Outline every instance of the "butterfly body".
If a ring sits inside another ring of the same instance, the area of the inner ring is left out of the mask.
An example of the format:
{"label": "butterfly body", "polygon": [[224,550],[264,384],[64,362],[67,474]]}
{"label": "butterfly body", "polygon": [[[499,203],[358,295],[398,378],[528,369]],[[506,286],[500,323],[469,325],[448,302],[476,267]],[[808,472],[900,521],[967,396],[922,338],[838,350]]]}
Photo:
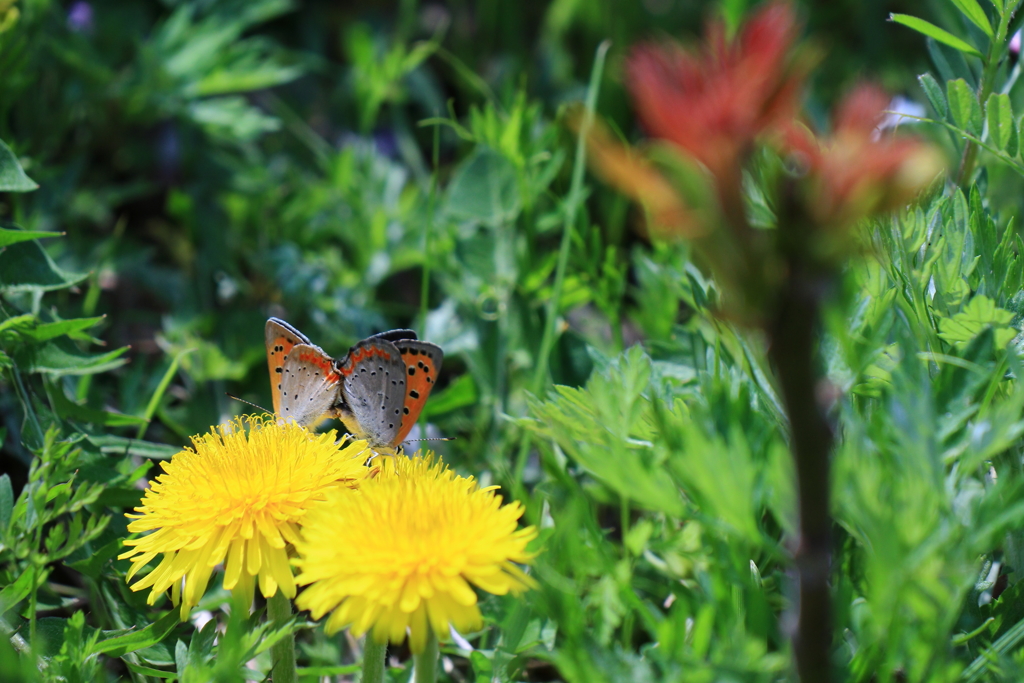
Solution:
{"label": "butterfly body", "polygon": [[406,437],[418,418],[432,389],[443,360],[443,351],[437,345],[418,340],[413,330],[393,330],[370,337],[355,344],[343,358],[335,361],[294,327],[276,318],[267,320],[265,339],[275,412],[282,418],[310,427],[325,417],[339,417],[354,436],[364,439],[375,449],[396,449]]}

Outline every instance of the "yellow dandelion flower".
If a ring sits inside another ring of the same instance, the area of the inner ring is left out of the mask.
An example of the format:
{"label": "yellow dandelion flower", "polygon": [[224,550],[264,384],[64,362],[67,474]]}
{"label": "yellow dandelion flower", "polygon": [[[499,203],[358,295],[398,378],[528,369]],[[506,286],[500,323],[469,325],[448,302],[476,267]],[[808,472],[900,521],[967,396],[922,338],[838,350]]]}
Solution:
{"label": "yellow dandelion flower", "polygon": [[296,588],[286,548],[298,540],[299,522],[313,502],[322,500],[330,490],[346,490],[365,477],[369,470],[364,466],[367,450],[365,441],[338,447],[334,431],[317,435],[293,423],[282,424],[259,416],[247,416],[193,438],[193,445],[161,464],[164,472],[149,484],[136,515],[128,514],[130,532],[153,532],[124,542],[131,549],[118,557],[132,559],[127,581],[160,553],[164,558],[154,570],[130,587],[135,591],[152,587],[149,604],[170,587],[174,604],[180,602],[183,621],[202,596],[214,568],[224,561],[224,587],[251,601],[257,577],[262,594],[270,598],[279,588],[289,599],[295,596]]}
{"label": "yellow dandelion flower", "polygon": [[325,627],[330,634],[350,624],[356,637],[371,630],[376,642],[402,642],[408,630],[413,652],[422,652],[431,628],[442,640],[449,633],[449,623],[462,632],[481,629],[482,620],[473,586],[500,595],[537,586],[514,562],[529,562],[533,556],[525,547],[538,534],[534,526],[516,530],[524,508],[518,501],[504,506],[494,487],[479,488],[474,479],[458,476],[432,457],[392,457],[383,459],[378,476],[363,481],[359,491],[347,496],[330,493],[326,502],[313,508],[303,521],[301,539],[296,545],[300,572],[295,581],[308,586],[295,603],[318,619],[333,609]]}

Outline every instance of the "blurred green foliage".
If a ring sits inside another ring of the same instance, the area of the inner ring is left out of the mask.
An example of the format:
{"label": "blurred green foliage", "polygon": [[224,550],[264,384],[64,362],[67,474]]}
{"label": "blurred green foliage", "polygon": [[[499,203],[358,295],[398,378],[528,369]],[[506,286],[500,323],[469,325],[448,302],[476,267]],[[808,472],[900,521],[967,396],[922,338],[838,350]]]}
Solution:
{"label": "blurred green foliage", "polygon": [[[261,329],[268,315],[283,316],[335,356],[369,333],[409,325],[446,350],[445,370],[424,414],[448,463],[524,501],[544,549],[533,571],[542,588],[522,598],[488,596],[482,604],[490,629],[444,648],[444,676],[453,681],[774,681],[792,678],[789,637],[795,507],[788,435],[762,341],[716,317],[718,291],[682,246],[645,239],[639,211],[589,178],[577,197],[570,192],[576,139],[563,124],[564,105],[583,99],[597,46],[613,41],[597,107],[629,138],[640,137],[621,79],[621,56],[639,38],[695,35],[711,14],[736,27],[749,3],[597,0],[358,3],[216,0],[166,2],[0,0],[0,678],[6,680],[264,680],[274,639],[297,629],[302,676],[351,676],[359,659],[359,644],[301,620],[278,632],[234,618],[181,624],[165,598],[153,606],[126,588],[119,544],[142,482],[194,435],[249,407],[227,395],[270,406]],[[974,60],[885,20],[887,12],[914,13],[976,45],[982,30],[951,3],[841,1],[799,7],[823,57],[806,108],[817,120],[847,86],[865,75],[934,109],[934,123],[918,126],[957,159],[972,140],[982,148],[976,184],[936,188],[907,212],[863,227],[862,256],[847,269],[821,341],[840,446],[835,456],[835,668],[849,681],[1018,680],[1024,668],[1024,493],[1021,361],[1024,279],[1018,228],[1022,183],[1019,65],[1002,61],[991,98],[976,98],[981,69]],[[559,313],[548,372],[536,377],[549,300]],[[559,243],[568,222],[570,251],[563,282],[555,287]],[[199,610],[220,614],[227,592],[209,592]],[[770,230],[775,207],[759,205],[753,178],[751,202]],[[390,663],[407,666],[407,652],[397,649]]]}

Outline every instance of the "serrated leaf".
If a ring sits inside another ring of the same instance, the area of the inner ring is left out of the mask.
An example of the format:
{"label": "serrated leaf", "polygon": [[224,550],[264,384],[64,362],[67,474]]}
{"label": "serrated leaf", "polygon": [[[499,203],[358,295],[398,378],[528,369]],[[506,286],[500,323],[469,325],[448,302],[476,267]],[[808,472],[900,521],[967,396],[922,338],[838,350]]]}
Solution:
{"label": "serrated leaf", "polygon": [[965,17],[981,30],[990,38],[994,37],[994,33],[985,11],[982,8],[975,0],[950,0],[961,12]]}
{"label": "serrated leaf", "polygon": [[925,20],[905,14],[891,13],[890,20],[908,27],[933,39],[966,54],[982,58],[982,54],[975,48],[961,39]]}
{"label": "serrated leaf", "polygon": [[947,82],[947,96],[954,123],[963,130],[975,136],[980,136],[982,125],[982,115],[980,105],[975,94],[965,80],[957,79]]}
{"label": "serrated leaf", "polygon": [[9,246],[16,243],[36,239],[40,239],[52,237],[63,236],[64,233],[41,231],[32,231],[17,229],[0,228],[0,248]]}
{"label": "serrated leaf", "polygon": [[0,139],[0,192],[27,192],[37,189],[38,185],[27,176],[21,166],[13,152],[4,142]]}
{"label": "serrated leaf", "polygon": [[941,87],[934,77],[929,73],[925,73],[917,77],[926,96],[933,108],[941,118],[945,118],[947,114],[948,110],[946,99]]}
{"label": "serrated leaf", "polygon": [[987,328],[992,326],[995,337],[996,348],[1003,348],[1016,334],[1016,330],[1008,325],[1015,315],[1010,311],[997,307],[994,301],[983,295],[977,295],[958,313],[951,318],[943,318],[939,320],[939,337],[955,346],[967,344]]}
{"label": "serrated leaf", "polygon": [[59,268],[36,241],[17,243],[0,250],[0,291],[11,292],[40,291],[48,291],[66,288],[84,281],[89,275],[68,273]]}
{"label": "serrated leaf", "polygon": [[986,107],[986,112],[988,124],[988,130],[990,141],[1001,150],[1007,150],[1010,140],[1014,136],[1016,124],[1008,95],[1004,93],[993,93],[989,97]]}

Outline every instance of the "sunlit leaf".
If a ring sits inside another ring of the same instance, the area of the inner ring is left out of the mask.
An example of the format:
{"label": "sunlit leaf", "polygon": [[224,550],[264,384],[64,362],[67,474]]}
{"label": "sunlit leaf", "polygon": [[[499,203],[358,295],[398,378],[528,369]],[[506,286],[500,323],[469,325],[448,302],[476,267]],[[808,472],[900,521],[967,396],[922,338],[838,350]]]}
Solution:
{"label": "sunlit leaf", "polygon": [[918,78],[919,82],[933,108],[941,118],[945,118],[948,112],[948,108],[945,96],[940,86],[933,76],[929,73],[923,73]]}
{"label": "sunlit leaf", "polygon": [[925,20],[904,14],[890,13],[890,20],[908,27],[966,54],[981,58],[982,54],[975,48],[961,39]]}
{"label": "sunlit leaf", "polygon": [[951,0],[967,19],[980,29],[990,38],[994,38],[994,33],[991,25],[985,12],[976,0]]}
{"label": "sunlit leaf", "polygon": [[30,240],[61,236],[64,234],[60,233],[41,231],[31,231],[16,229],[0,228],[0,248],[9,246],[16,243]]}
{"label": "sunlit leaf", "polygon": [[1012,312],[1000,308],[990,299],[983,295],[974,296],[964,309],[951,318],[943,318],[939,320],[939,337],[952,344],[965,344],[973,339],[990,325],[995,331],[995,343],[998,348],[1004,347],[1018,332],[1008,325],[1014,317]]}
{"label": "sunlit leaf", "polygon": [[974,92],[962,78],[947,82],[947,93],[950,109],[953,119],[957,126],[975,136],[980,136],[982,127],[982,114],[980,105]]}
{"label": "sunlit leaf", "polygon": [[1009,152],[1008,148],[1012,139],[1016,137],[1016,124],[1008,95],[1004,93],[993,93],[989,97],[986,107],[986,111],[989,135],[992,142],[997,148]]}

